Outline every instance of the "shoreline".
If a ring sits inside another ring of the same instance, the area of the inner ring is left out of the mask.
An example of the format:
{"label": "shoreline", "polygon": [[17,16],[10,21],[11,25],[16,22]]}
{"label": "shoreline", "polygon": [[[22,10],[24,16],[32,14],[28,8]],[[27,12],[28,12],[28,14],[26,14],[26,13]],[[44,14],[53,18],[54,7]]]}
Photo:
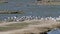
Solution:
{"label": "shoreline", "polygon": [[39,21],[44,20],[49,20],[56,21],[60,21],[60,16],[58,17],[46,17],[34,16],[26,16],[18,17],[14,16],[12,17],[8,17],[3,19],[1,22],[21,22],[26,21],[37,20],[41,20]]}

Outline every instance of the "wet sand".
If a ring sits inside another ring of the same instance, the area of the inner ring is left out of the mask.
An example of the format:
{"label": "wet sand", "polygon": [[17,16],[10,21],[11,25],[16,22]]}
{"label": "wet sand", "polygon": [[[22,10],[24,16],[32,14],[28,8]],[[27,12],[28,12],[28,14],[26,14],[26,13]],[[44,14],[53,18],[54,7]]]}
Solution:
{"label": "wet sand", "polygon": [[60,2],[37,2],[37,5],[60,5]]}

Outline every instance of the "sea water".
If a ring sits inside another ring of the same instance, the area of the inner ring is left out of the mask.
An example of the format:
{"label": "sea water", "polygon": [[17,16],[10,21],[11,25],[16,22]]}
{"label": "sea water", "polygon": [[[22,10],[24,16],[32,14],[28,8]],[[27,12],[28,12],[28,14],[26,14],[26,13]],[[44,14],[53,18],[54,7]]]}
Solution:
{"label": "sea water", "polygon": [[56,17],[60,15],[60,6],[50,5],[51,6],[47,5],[48,6],[42,5],[38,5],[36,4],[36,0],[8,0],[8,3],[3,3],[1,4],[0,2],[0,10],[22,10],[26,13],[22,14],[11,14],[13,15],[9,14],[0,14],[0,17],[1,19],[4,18],[11,16],[27,16],[31,15],[35,16],[39,16],[43,17],[41,16],[46,17],[50,17],[48,16]]}
{"label": "sea water", "polygon": [[50,34],[60,34],[60,29],[56,28],[58,29],[54,29],[47,33]]}

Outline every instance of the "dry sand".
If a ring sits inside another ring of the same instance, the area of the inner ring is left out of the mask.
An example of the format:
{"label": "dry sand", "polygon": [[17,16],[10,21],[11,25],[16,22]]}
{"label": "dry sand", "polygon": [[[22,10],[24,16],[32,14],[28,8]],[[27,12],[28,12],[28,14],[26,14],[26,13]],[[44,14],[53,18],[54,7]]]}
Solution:
{"label": "dry sand", "polygon": [[[48,30],[52,30],[54,28],[60,28],[60,22],[58,22],[50,20],[41,20],[40,19],[38,24],[34,25],[28,25],[27,27],[20,29],[13,30],[2,32],[0,32],[0,34],[30,34],[34,33],[35,34],[41,34],[43,32],[48,32]],[[35,22],[33,23],[37,22],[36,23],[38,22],[38,20],[33,20],[29,21],[23,21],[29,23]],[[14,24],[13,22],[12,24]]]}

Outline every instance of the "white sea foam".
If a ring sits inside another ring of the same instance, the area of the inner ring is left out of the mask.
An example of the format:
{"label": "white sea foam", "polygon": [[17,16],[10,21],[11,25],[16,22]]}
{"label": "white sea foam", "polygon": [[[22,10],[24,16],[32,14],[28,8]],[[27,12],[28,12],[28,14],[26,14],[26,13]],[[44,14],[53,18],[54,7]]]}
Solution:
{"label": "white sea foam", "polygon": [[12,21],[20,21],[31,20],[48,20],[59,21],[60,20],[60,16],[58,17],[47,17],[43,18],[45,17],[35,16],[24,16],[20,17],[12,16],[14,17],[9,17],[6,19],[3,20],[7,21],[11,20]]}

